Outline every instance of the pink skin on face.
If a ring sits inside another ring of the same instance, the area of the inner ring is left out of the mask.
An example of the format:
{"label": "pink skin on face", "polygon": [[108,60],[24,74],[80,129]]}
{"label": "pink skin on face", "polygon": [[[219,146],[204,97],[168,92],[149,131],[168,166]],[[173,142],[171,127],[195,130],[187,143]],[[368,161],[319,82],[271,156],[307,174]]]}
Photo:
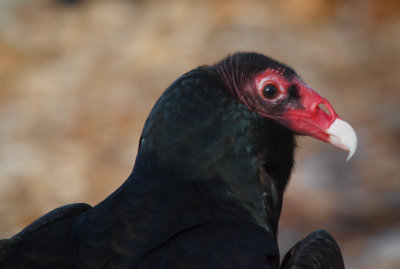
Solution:
{"label": "pink skin on face", "polygon": [[[354,152],[357,144],[357,139],[354,131],[350,125],[342,120],[334,110],[332,106],[326,99],[322,97],[315,91],[303,83],[299,78],[295,77],[289,81],[285,78],[282,70],[269,69],[256,76],[254,82],[257,92],[255,93],[248,90],[248,92],[252,97],[251,99],[256,100],[255,104],[251,105],[259,114],[265,117],[274,119],[291,130],[296,133],[313,137],[317,139],[334,145],[345,150],[350,151],[349,159]],[[272,99],[268,99],[263,96],[263,89],[267,84],[274,84],[280,92]],[[288,91],[289,87],[296,85],[298,97],[295,104],[285,103],[285,99],[290,97]],[[270,107],[278,107],[285,106],[283,112],[275,115],[272,113]],[[327,112],[320,107],[321,105],[325,107]],[[242,100],[247,104],[249,100]]]}

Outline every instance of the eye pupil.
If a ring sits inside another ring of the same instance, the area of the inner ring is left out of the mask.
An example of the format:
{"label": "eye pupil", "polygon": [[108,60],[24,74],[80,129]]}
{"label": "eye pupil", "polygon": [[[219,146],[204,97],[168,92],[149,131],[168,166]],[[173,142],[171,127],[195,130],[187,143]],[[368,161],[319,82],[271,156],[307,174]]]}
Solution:
{"label": "eye pupil", "polygon": [[273,84],[266,84],[268,85],[264,86],[263,91],[262,90],[263,96],[267,99],[273,99],[278,96],[279,92],[278,88]]}

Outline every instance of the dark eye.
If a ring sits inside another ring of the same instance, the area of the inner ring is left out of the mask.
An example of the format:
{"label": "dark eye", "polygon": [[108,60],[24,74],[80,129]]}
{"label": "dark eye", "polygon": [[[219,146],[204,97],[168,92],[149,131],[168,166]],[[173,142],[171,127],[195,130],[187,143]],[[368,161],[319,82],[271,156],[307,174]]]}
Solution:
{"label": "dark eye", "polygon": [[270,100],[275,98],[279,95],[279,91],[277,87],[273,84],[270,83],[270,84],[265,85],[262,91],[263,97]]}

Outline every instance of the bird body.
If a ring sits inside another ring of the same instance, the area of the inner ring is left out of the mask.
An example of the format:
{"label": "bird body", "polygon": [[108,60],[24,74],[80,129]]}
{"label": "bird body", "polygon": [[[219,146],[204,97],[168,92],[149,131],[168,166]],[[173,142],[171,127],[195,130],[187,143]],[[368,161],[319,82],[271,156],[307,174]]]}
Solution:
{"label": "bird body", "polygon": [[[12,238],[0,241],[0,268],[279,268],[279,253],[277,245],[277,229],[285,186],[287,185],[294,162],[295,134],[300,133],[310,135],[324,141],[330,141],[327,137],[314,130],[310,134],[304,133],[306,123],[299,127],[286,116],[287,111],[306,110],[307,94],[303,94],[303,84],[292,69],[263,55],[252,53],[243,53],[230,56],[214,66],[201,66],[183,75],[168,88],[154,106],[144,126],[133,172],[122,186],[102,202],[92,208],[87,205],[77,204],[58,209],[49,213]],[[312,112],[319,117],[316,122],[330,121],[326,129],[336,120],[337,114],[328,115]],[[321,98],[312,92],[313,99]]]}

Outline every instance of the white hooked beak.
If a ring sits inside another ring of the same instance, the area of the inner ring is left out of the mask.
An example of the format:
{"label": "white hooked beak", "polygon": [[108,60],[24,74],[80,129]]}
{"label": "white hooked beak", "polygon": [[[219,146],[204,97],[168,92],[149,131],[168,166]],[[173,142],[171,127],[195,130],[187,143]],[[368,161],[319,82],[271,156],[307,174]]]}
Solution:
{"label": "white hooked beak", "polygon": [[329,142],[334,145],[344,150],[349,151],[349,154],[346,161],[348,161],[354,154],[356,150],[357,146],[357,137],[355,132],[351,125],[341,119],[337,118],[331,125],[327,130],[327,134],[330,134]]}

